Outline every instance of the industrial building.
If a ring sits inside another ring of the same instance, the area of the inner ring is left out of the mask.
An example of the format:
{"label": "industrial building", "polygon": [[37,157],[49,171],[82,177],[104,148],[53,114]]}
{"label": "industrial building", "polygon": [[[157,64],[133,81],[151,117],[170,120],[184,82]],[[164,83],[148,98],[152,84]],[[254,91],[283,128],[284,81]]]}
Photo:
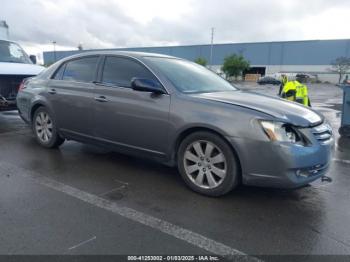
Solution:
{"label": "industrial building", "polygon": [[[338,75],[330,71],[332,61],[339,57],[350,57],[350,39],[342,39],[340,40],[319,40],[297,41],[275,42],[240,43],[218,44],[213,45],[212,67],[215,71],[219,72],[225,57],[234,53],[243,55],[250,62],[251,66],[249,73],[258,73],[262,75],[277,75],[283,73],[291,74],[302,73],[306,73],[312,75],[321,81],[326,81],[336,83],[338,80]],[[193,61],[199,57],[203,57],[210,62],[210,53],[211,45],[192,45],[190,46],[173,46],[151,47],[127,48],[117,48],[111,50],[128,51],[137,51],[159,53],[184,58]],[[74,51],[68,51],[44,52],[44,60],[45,64],[50,64],[59,59],[81,52],[90,51],[88,50],[81,51],[76,50]]]}

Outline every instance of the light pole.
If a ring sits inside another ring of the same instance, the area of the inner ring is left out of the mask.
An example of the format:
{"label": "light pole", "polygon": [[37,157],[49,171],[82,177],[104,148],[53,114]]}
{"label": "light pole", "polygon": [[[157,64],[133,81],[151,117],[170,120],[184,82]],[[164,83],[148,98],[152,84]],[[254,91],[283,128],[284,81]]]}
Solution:
{"label": "light pole", "polygon": [[56,53],[56,41],[53,41],[52,44],[53,44],[54,54],[54,62],[58,61],[57,60]]}
{"label": "light pole", "polygon": [[212,28],[211,29],[211,40],[210,55],[210,69],[212,69],[212,64],[213,50],[214,34],[214,29],[215,31],[214,27]]}

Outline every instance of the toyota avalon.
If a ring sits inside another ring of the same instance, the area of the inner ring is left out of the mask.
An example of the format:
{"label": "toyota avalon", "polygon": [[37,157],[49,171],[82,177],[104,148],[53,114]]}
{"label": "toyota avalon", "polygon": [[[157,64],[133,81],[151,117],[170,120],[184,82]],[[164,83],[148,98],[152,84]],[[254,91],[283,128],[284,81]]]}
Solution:
{"label": "toyota avalon", "polygon": [[285,188],[295,188],[303,186],[325,175],[329,166],[334,140],[331,129],[322,115],[313,110],[296,103],[240,90],[206,68],[189,61],[164,55],[133,52],[97,51],[75,55],[57,62],[40,75],[25,82],[18,95],[17,102],[20,116],[31,125],[37,141],[42,146],[48,148],[58,147],[66,140],[74,140],[108,147],[121,153],[150,158],[178,168],[180,174],[187,185],[196,192],[211,196],[218,196],[229,192],[239,184]]}

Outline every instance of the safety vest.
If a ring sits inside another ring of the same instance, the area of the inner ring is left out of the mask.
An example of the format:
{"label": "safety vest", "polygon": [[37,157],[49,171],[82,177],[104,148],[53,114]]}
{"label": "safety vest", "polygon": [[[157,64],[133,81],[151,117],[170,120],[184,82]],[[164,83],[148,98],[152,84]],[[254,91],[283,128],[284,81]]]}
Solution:
{"label": "safety vest", "polygon": [[307,86],[302,84],[297,81],[288,81],[284,86],[282,92],[281,97],[287,99],[287,100],[297,102],[302,104],[306,106],[309,106],[309,102],[308,91]]}

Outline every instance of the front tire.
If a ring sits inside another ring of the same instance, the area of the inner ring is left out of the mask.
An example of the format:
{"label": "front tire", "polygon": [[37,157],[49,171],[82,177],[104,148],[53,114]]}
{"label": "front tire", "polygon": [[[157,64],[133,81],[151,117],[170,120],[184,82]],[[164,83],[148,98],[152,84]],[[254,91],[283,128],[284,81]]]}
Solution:
{"label": "front tire", "polygon": [[209,196],[220,196],[229,192],[238,185],[240,179],[238,160],[230,146],[219,136],[210,132],[203,131],[194,133],[185,138],[180,145],[177,156],[178,162],[178,168],[181,175],[186,184],[193,190],[199,193]]}
{"label": "front tire", "polygon": [[51,113],[44,107],[40,107],[35,111],[32,123],[32,128],[37,141],[41,146],[48,148],[55,148],[63,144],[64,143],[64,139],[60,137],[57,131],[56,125]]}

